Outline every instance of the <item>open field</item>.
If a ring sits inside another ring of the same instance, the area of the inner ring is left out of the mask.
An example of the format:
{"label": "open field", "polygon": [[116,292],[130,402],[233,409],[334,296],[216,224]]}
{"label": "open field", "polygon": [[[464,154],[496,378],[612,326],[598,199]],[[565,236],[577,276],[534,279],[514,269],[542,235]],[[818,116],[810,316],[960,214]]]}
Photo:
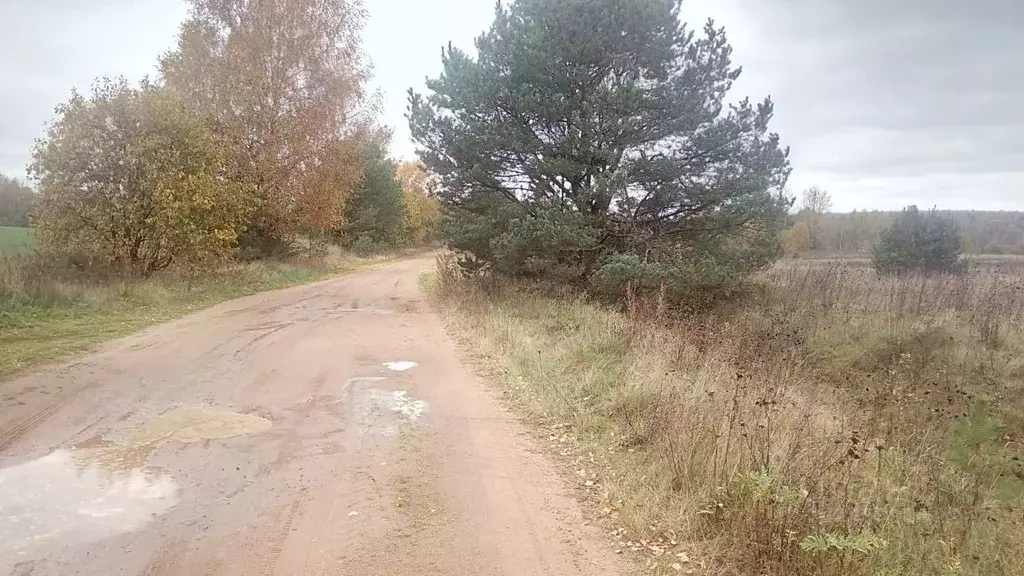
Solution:
{"label": "open field", "polygon": [[684,553],[688,567],[702,574],[841,575],[953,574],[1004,575],[1024,573],[1024,305],[1024,269],[1012,265],[977,268],[969,276],[879,278],[868,268],[837,263],[795,263],[782,264],[764,274],[761,296],[699,317],[668,318],[655,301],[633,298],[621,312],[549,289],[460,278],[448,264],[439,267],[437,295],[456,335],[521,413],[540,425],[556,450],[575,455],[573,468],[627,548],[632,548],[668,568]]}
{"label": "open field", "polygon": [[265,261],[233,264],[208,273],[193,281],[184,276],[167,273],[145,280],[112,280],[92,281],[78,277],[65,277],[41,264],[26,264],[26,258],[17,255],[0,257],[0,377],[83,350],[96,343],[127,334],[142,327],[155,324],[205,308],[222,301],[257,292],[292,286],[358,270],[388,260],[384,258],[360,258],[335,253],[328,257],[281,262]]}
{"label": "open field", "polygon": [[31,228],[0,226],[0,253],[21,251],[34,247],[35,242],[31,234]]}

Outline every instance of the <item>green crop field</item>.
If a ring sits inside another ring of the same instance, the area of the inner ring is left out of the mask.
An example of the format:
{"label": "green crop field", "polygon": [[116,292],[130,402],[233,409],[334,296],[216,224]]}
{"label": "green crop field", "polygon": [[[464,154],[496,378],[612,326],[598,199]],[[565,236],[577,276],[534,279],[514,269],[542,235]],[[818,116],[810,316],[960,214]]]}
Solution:
{"label": "green crop field", "polygon": [[36,245],[30,228],[0,226],[0,253],[24,250],[33,248]]}

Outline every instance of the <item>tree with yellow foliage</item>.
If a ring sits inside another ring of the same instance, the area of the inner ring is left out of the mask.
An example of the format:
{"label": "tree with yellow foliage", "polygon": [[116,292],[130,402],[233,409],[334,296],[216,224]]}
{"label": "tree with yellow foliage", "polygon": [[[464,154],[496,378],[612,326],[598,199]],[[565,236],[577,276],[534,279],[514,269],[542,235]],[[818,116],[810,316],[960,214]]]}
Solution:
{"label": "tree with yellow foliage", "polygon": [[103,265],[145,276],[179,262],[192,268],[231,251],[249,216],[248,193],[241,185],[225,177],[228,163],[223,144],[200,119],[194,116],[174,93],[145,81],[139,89],[131,88],[124,79],[98,81],[89,98],[73,92],[71,99],[57,108],[58,117],[35,147],[30,170],[38,184],[39,196],[33,214],[33,223],[41,251]]}
{"label": "tree with yellow foliage", "polygon": [[370,122],[374,106],[363,88],[370,74],[361,49],[361,31],[367,15],[358,0],[188,0],[192,11],[182,26],[177,46],[160,59],[160,72],[167,85],[177,91],[225,142],[231,163],[230,178],[247,183],[251,189],[249,200],[255,207],[247,239],[255,247],[269,240],[268,246],[298,235],[316,236],[340,230],[343,203],[360,185],[363,174],[360,135]]}
{"label": "tree with yellow foliage", "polygon": [[782,232],[781,238],[783,247],[786,254],[791,255],[795,255],[809,251],[812,247],[812,241],[810,228],[807,221],[800,219],[792,227]]}
{"label": "tree with yellow foliage", "polygon": [[441,214],[438,200],[429,193],[435,184],[432,176],[428,173],[424,164],[417,162],[401,162],[397,170],[397,176],[402,186],[405,215],[403,222],[403,235],[407,243],[415,245],[423,245],[434,239]]}

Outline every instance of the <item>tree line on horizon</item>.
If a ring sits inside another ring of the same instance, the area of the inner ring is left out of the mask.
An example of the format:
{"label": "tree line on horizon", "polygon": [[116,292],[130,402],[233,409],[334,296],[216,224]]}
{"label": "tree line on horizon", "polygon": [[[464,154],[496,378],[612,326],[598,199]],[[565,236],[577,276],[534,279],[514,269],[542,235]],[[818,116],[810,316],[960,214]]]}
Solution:
{"label": "tree line on horizon", "polygon": [[[783,234],[783,245],[788,254],[868,254],[873,250],[882,232],[890,226],[899,210],[855,210],[848,212],[817,212],[801,204],[801,208],[792,217],[792,224]],[[1024,255],[1024,212],[1011,210],[948,210],[938,209],[939,213],[949,216],[961,230],[963,252],[969,254],[1002,255]],[[422,165],[415,162],[400,162],[395,170],[403,191],[406,221],[403,225],[411,242],[420,245],[433,237],[432,225],[438,217],[436,201],[421,192],[430,188],[430,178]],[[0,173],[0,226],[29,227],[32,204],[38,195],[26,182]],[[387,230],[395,230],[394,224],[385,223],[380,234],[371,237],[382,243],[387,243]],[[352,203],[349,209],[350,218],[358,213],[359,203]],[[364,211],[361,221],[368,222]],[[817,227],[812,237],[812,225]]]}
{"label": "tree line on horizon", "polygon": [[29,216],[35,196],[34,191],[27,184],[20,180],[0,173],[0,226],[23,227],[28,227],[30,223]]}
{"label": "tree line on horizon", "polygon": [[[787,254],[800,256],[809,254],[868,255],[873,251],[885,231],[891,227],[902,211],[888,210],[856,210],[849,212],[817,212],[804,207],[792,216],[792,224],[783,234],[783,244]],[[1024,211],[945,210],[936,208],[936,213],[954,223],[959,233],[962,251],[967,254],[986,255],[1024,255]]]}

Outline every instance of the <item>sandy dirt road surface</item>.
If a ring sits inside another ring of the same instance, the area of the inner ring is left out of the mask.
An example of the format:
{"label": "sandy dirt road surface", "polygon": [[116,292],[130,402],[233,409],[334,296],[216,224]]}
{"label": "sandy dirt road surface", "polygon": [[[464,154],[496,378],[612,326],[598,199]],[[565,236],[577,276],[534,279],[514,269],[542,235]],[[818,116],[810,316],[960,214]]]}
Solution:
{"label": "sandy dirt road surface", "polygon": [[491,392],[461,365],[439,319],[427,306],[417,284],[433,261],[423,257],[311,285],[238,299],[111,343],[78,361],[0,384],[0,574],[27,575],[524,575],[624,574],[627,570],[599,529],[586,524],[570,488]]}

